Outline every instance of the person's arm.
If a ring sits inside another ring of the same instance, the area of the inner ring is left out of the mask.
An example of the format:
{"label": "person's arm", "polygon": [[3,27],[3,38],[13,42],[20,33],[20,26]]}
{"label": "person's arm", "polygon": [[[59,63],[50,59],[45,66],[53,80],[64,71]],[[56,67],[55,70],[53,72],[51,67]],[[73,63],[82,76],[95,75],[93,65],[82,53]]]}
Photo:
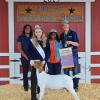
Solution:
{"label": "person's arm", "polygon": [[63,47],[62,42],[60,39],[59,46],[60,44],[60,49],[64,48]]}
{"label": "person's arm", "polygon": [[47,63],[50,57],[50,45],[48,40],[46,44],[45,55],[45,60]]}
{"label": "person's arm", "polygon": [[22,48],[21,42],[18,42],[18,49],[22,56],[27,60],[28,60],[28,58],[26,54],[24,52]]}
{"label": "person's arm", "polygon": [[70,44],[74,46],[79,47],[79,40],[78,36],[76,32],[72,33],[74,34],[73,37],[73,41],[66,41],[66,42],[69,46]]}
{"label": "person's arm", "polygon": [[33,45],[31,41],[30,41],[27,52],[28,59],[31,60],[35,60],[36,56],[36,54],[34,52],[35,50]]}
{"label": "person's arm", "polygon": [[34,67],[34,56],[35,56],[34,52],[34,48],[32,42],[30,41],[27,52],[27,56],[29,60],[31,68],[32,67]]}
{"label": "person's arm", "polygon": [[67,46],[68,45],[72,44],[71,45],[78,47],[79,45],[79,43],[77,42],[70,41],[66,41]]}

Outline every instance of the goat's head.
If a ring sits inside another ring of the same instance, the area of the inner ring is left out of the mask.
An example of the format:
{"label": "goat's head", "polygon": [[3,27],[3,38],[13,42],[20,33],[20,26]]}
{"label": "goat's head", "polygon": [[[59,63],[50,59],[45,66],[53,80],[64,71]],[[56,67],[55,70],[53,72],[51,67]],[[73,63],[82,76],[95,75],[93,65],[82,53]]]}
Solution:
{"label": "goat's head", "polygon": [[43,70],[44,65],[42,61],[34,61],[34,68],[38,69],[39,71],[40,74]]}

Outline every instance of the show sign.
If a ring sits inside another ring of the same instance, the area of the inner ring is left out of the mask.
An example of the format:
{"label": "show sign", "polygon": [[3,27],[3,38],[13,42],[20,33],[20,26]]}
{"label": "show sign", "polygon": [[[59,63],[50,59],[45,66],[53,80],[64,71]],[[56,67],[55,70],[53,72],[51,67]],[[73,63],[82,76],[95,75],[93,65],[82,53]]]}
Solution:
{"label": "show sign", "polygon": [[74,6],[62,5],[58,4],[60,5],[56,4],[58,5],[54,4],[50,4],[46,3],[47,4],[42,4],[26,5],[18,5],[17,8],[17,21],[20,22],[61,22],[66,16],[66,19],[70,20],[72,22],[82,22],[83,18],[83,7],[81,6]]}

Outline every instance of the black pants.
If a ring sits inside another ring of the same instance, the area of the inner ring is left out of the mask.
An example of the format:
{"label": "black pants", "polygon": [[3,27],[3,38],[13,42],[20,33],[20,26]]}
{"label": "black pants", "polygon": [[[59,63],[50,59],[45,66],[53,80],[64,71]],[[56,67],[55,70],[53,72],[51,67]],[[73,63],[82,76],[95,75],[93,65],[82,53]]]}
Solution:
{"label": "black pants", "polygon": [[52,75],[56,75],[61,73],[61,64],[59,63],[48,63],[48,74]]}
{"label": "black pants", "polygon": [[31,73],[31,100],[37,100],[36,96],[36,92],[37,82],[36,69],[33,67],[32,66]]}
{"label": "black pants", "polygon": [[30,66],[29,60],[28,62],[25,58],[21,58],[21,61],[23,69],[23,86],[26,91],[28,91],[29,84],[28,83],[28,73]]}

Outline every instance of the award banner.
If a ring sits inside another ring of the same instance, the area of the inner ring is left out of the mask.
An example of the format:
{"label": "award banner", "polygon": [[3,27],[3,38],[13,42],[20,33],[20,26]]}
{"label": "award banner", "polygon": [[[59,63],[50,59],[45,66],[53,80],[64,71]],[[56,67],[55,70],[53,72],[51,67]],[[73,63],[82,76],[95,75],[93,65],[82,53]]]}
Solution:
{"label": "award banner", "polygon": [[61,64],[63,68],[70,68],[74,67],[73,56],[72,52],[72,48],[65,48],[63,49],[59,49],[59,51],[61,59]]}

